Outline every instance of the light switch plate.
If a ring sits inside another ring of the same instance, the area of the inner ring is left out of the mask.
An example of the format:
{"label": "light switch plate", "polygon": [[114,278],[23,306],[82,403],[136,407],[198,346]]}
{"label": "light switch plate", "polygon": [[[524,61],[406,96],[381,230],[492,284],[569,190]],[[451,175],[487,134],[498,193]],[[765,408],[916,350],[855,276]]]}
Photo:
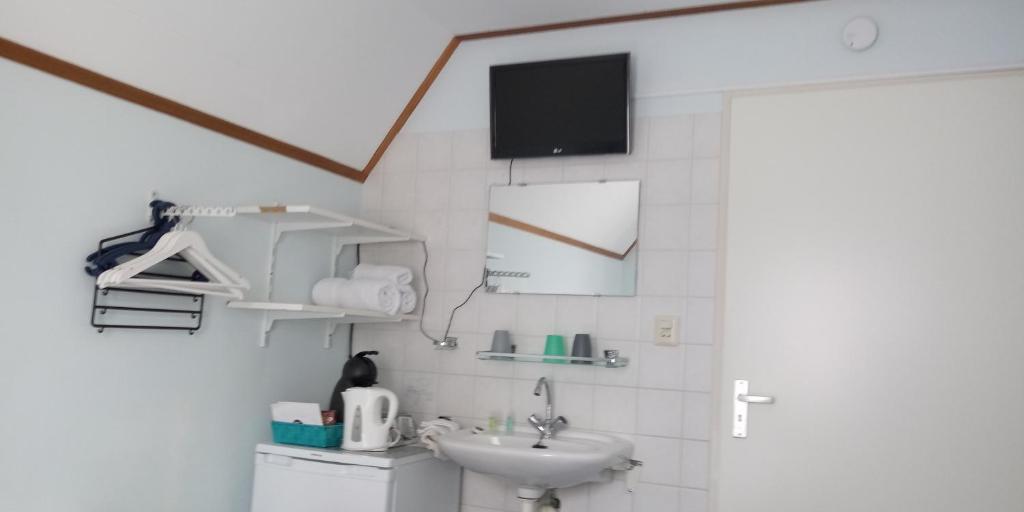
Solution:
{"label": "light switch plate", "polygon": [[679,345],[678,333],[679,327],[679,317],[675,315],[657,315],[655,318],[655,344],[665,346],[674,346]]}

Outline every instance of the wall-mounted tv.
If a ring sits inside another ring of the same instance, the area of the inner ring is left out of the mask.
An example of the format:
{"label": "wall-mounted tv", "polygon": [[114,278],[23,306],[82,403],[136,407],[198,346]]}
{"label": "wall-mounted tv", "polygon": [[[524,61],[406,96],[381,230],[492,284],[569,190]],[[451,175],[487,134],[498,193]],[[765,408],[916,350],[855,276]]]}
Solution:
{"label": "wall-mounted tv", "polygon": [[629,53],[578,58],[493,66],[490,69],[491,159],[592,154],[629,153]]}

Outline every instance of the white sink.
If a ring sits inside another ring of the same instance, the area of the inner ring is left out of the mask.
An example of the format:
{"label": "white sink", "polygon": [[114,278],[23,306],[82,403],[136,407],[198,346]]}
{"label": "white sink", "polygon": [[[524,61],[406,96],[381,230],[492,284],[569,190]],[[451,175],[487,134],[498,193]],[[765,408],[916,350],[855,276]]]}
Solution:
{"label": "white sink", "polygon": [[506,477],[520,486],[520,497],[528,489],[539,490],[570,487],[587,482],[604,481],[611,477],[609,469],[616,467],[620,468],[632,457],[633,447],[632,442],[606,435],[576,431],[569,429],[558,432],[553,438],[544,441],[545,448],[534,448],[539,438],[535,430],[519,429],[513,435],[503,434],[475,433],[469,428],[441,436],[439,440],[440,447],[444,454],[459,465],[476,472]]}

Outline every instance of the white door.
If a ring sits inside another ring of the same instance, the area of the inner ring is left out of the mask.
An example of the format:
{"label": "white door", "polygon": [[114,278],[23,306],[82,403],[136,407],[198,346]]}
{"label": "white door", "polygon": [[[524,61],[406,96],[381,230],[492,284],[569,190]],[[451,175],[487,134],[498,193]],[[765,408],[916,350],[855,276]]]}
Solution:
{"label": "white door", "polygon": [[[730,102],[726,195],[719,365],[720,422],[714,436],[714,466],[717,512],[1024,512],[1024,73],[1009,73],[736,95]],[[746,438],[733,438],[733,381],[749,380],[749,394],[775,396],[775,404],[750,404]]]}

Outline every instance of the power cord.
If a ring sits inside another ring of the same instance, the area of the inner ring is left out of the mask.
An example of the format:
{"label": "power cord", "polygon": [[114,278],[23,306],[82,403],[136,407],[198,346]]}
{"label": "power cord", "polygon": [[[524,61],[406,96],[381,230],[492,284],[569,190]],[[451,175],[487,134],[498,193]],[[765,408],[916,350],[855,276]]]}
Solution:
{"label": "power cord", "polygon": [[424,254],[423,273],[424,287],[424,291],[419,322],[419,329],[422,335],[437,344],[441,344],[446,345],[456,312],[468,303],[476,292],[486,284],[487,274],[486,266],[483,270],[480,283],[472,289],[463,301],[452,309],[442,338],[438,339],[431,336],[425,329],[423,325],[423,320],[427,304],[427,298],[430,292],[429,283],[427,276],[427,268],[429,260],[429,252],[425,241],[421,241]]}
{"label": "power cord", "polygon": [[427,301],[430,291],[429,283],[427,275],[427,268],[429,260],[429,254],[425,241],[421,241],[424,254],[423,269],[424,293],[421,306],[421,312],[418,324],[421,334],[425,337],[436,343],[441,343],[441,341],[429,335],[424,328],[423,324],[423,320],[426,310]]}
{"label": "power cord", "polygon": [[508,174],[508,185],[511,186],[512,182],[512,165],[514,161],[514,158],[510,159]]}

